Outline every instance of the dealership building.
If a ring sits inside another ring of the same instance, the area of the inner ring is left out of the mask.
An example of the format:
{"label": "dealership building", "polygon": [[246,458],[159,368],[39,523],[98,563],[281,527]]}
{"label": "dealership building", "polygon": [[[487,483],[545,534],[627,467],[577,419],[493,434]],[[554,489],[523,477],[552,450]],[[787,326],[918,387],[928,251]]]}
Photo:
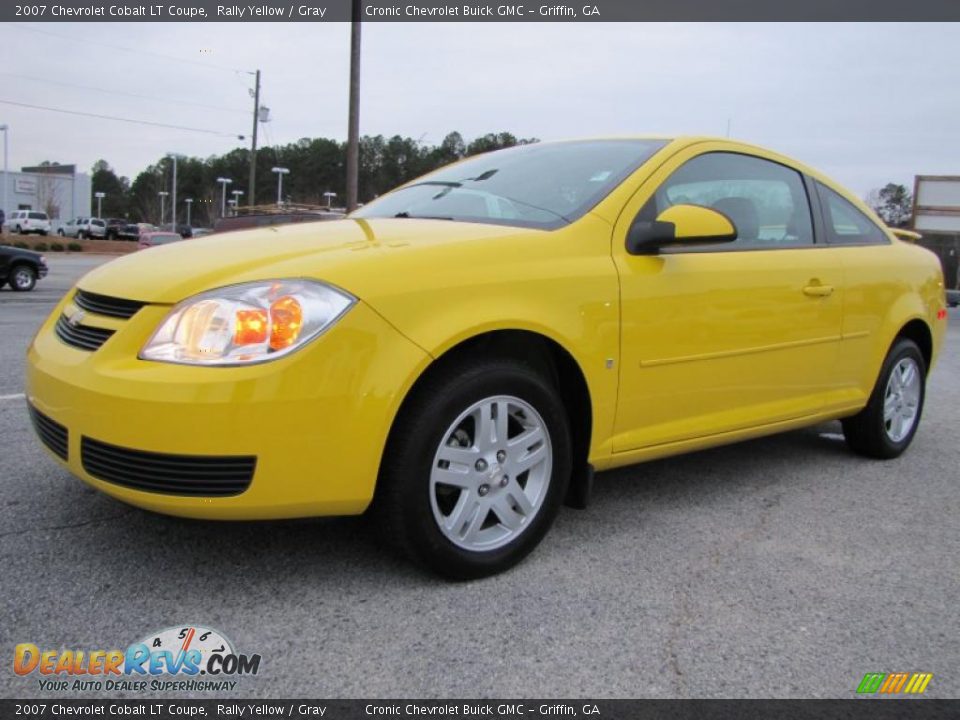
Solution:
{"label": "dealership building", "polygon": [[957,263],[960,259],[960,175],[923,175],[915,177],[913,200],[913,229],[922,234],[921,244],[933,251],[939,256],[943,265],[946,288],[952,289],[958,288],[960,281],[960,268]]}
{"label": "dealership building", "polygon": [[0,204],[8,217],[14,210],[30,210],[47,212],[55,226],[70,219],[91,214],[91,198],[92,194],[91,177],[85,173],[78,173],[75,165],[44,165],[23,168],[18,172],[5,172],[0,187]]}

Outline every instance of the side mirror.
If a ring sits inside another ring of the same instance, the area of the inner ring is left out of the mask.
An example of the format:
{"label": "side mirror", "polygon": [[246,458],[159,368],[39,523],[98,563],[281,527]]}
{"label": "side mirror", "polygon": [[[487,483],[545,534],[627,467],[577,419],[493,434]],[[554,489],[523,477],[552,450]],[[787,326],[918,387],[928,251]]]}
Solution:
{"label": "side mirror", "polygon": [[732,220],[718,211],[702,206],[686,204],[677,204],[666,209],[652,222],[635,220],[628,233],[626,243],[627,250],[630,254],[639,255],[656,254],[663,246],[693,244],[709,244],[731,242],[737,239],[737,230]]}

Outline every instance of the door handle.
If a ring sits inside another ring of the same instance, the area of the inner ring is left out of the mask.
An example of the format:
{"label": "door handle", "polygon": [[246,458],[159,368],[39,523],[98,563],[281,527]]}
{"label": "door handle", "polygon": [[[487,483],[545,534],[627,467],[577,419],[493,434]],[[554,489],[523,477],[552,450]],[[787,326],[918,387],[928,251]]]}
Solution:
{"label": "door handle", "polygon": [[806,285],[803,289],[804,294],[810,297],[829,297],[833,292],[835,287],[828,285],[824,285],[817,283]]}

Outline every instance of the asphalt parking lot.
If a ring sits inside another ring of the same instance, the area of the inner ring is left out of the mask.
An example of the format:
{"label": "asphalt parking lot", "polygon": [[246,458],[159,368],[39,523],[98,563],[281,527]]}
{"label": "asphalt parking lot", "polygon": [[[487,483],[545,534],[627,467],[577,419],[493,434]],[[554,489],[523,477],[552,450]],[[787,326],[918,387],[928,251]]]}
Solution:
{"label": "asphalt parking lot", "polygon": [[46,648],[121,648],[162,627],[193,623],[220,629],[243,652],[262,655],[261,674],[243,681],[234,694],[241,697],[851,697],[865,672],[921,671],[934,673],[927,696],[960,697],[960,587],[960,313],[952,308],[947,346],[930,381],[925,417],[913,446],[901,459],[882,463],[848,454],[833,424],[605,474],[598,478],[593,505],[586,511],[564,510],[543,544],[526,562],[502,576],[467,584],[443,583],[381,552],[361,518],[234,524],[180,520],[146,513],[97,494],[61,470],[34,439],[22,397],[24,352],[35,329],[70,283],[103,257],[51,257],[52,274],[30,295],[0,291],[0,618],[0,697],[44,697],[35,678],[19,678],[10,670],[14,644],[28,641]]}

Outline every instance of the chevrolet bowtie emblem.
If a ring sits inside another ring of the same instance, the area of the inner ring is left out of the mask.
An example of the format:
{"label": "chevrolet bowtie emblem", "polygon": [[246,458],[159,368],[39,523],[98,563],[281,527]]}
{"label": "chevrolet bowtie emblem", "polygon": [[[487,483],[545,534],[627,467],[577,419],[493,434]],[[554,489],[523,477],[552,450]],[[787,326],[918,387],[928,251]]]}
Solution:
{"label": "chevrolet bowtie emblem", "polygon": [[78,326],[82,321],[85,317],[86,314],[83,310],[79,310],[71,316],[67,320],[70,325],[74,327]]}

